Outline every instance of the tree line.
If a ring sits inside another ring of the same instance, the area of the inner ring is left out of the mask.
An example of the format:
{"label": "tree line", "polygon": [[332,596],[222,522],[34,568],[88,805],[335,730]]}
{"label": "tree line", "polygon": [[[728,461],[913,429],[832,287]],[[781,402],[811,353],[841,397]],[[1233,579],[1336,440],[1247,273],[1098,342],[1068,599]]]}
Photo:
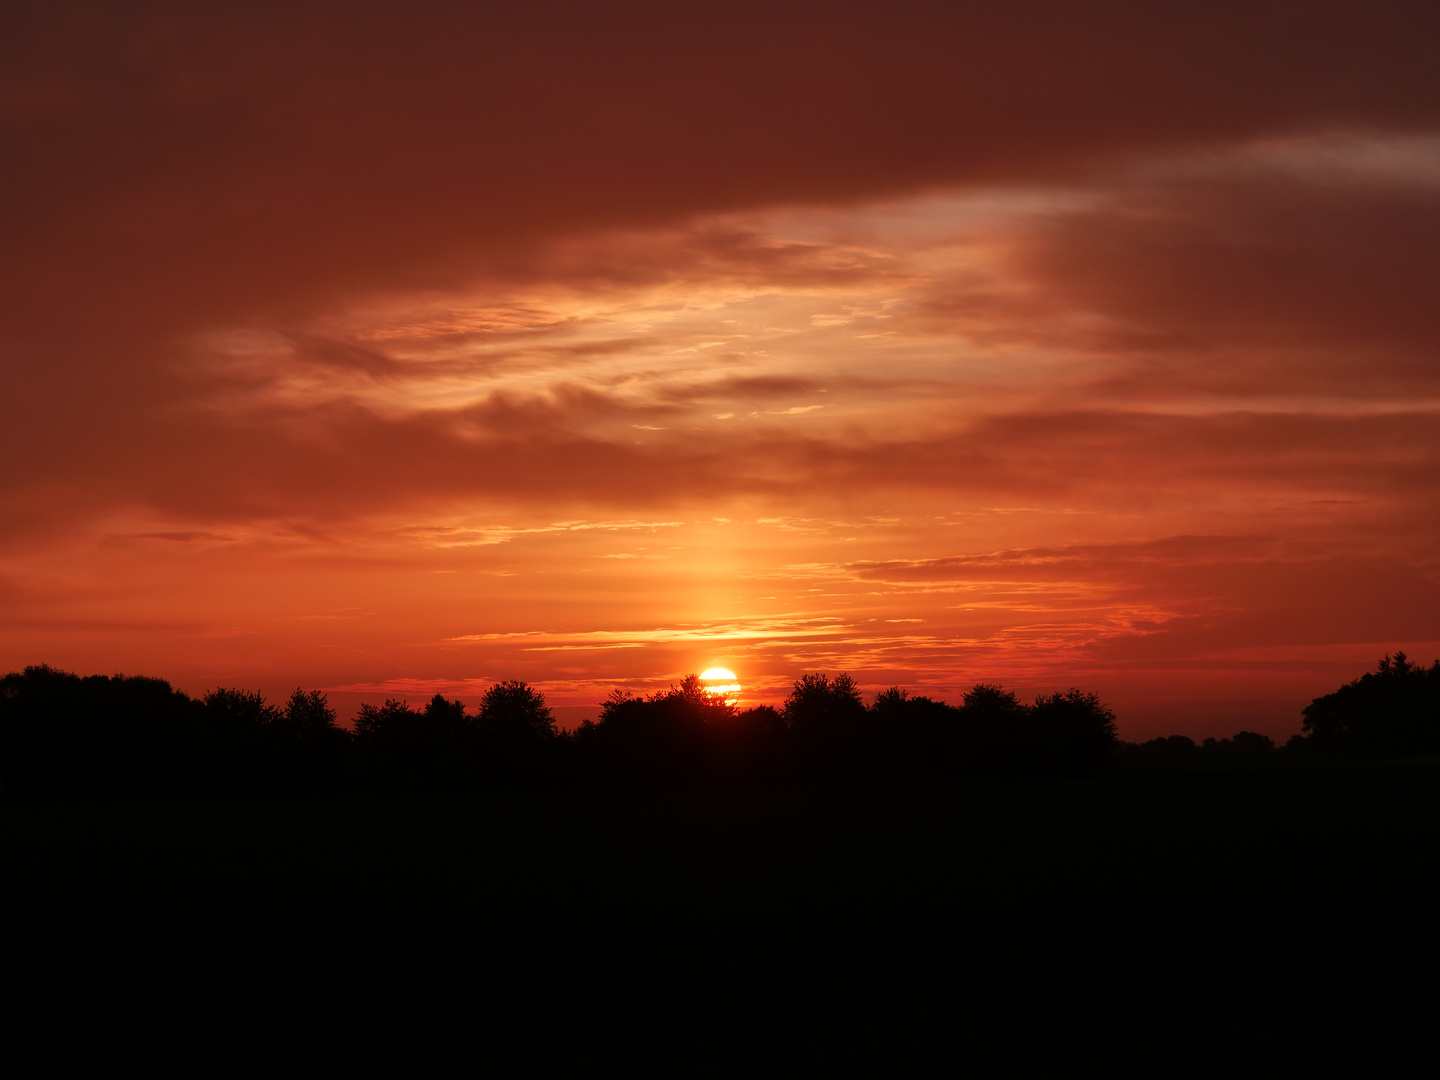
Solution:
{"label": "tree line", "polygon": [[1116,740],[1113,713],[1093,694],[1074,689],[1022,703],[1014,693],[990,684],[976,685],[956,707],[894,687],[867,704],[850,675],[804,674],[781,705],[745,709],[706,690],[697,675],[645,697],[617,691],[602,704],[599,718],[568,732],[559,730],[541,692],[521,681],[504,681],[487,688],[475,709],[437,694],[418,709],[399,699],[361,706],[351,731],[341,727],[323,692],[297,689],[283,704],[273,704],[251,691],[223,687],[194,699],[160,679],[134,676],[86,676],[37,665],[0,679],[0,776],[11,791],[117,794],[182,793],[453,792],[519,785],[742,783],[933,780],[1010,771],[1084,772],[1103,767]]}
{"label": "tree line", "polygon": [[[938,782],[975,777],[1090,775],[1107,767],[1118,754],[1251,756],[1278,752],[1269,737],[1248,732],[1201,744],[1179,735],[1134,746],[1118,742],[1113,713],[1094,693],[1073,689],[1039,696],[1029,704],[996,684],[978,683],[954,706],[892,686],[866,704],[850,675],[804,674],[781,705],[743,709],[707,691],[695,675],[645,697],[617,691],[602,704],[599,719],[562,733],[540,691],[520,681],[501,681],[485,691],[474,711],[437,693],[421,708],[396,700],[362,706],[351,730],[342,729],[323,692],[298,690],[278,706],[254,692],[223,687],[194,699],[160,679],[135,676],[80,676],[41,665],[0,678],[0,780],[7,791],[106,795],[373,792],[460,792],[507,786],[627,784],[850,782]],[[1302,731],[1283,748],[1286,753],[1425,753],[1440,750],[1440,660],[1429,669],[1412,666],[1403,653],[1382,660],[1379,669],[1311,703],[1304,711]]]}

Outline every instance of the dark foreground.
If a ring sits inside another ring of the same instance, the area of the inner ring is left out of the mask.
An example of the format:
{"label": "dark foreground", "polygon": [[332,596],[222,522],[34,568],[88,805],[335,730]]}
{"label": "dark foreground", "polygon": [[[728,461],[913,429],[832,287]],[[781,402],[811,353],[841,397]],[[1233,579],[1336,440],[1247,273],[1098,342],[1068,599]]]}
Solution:
{"label": "dark foreground", "polygon": [[298,1069],[386,1052],[428,1071],[520,1049],[532,1065],[563,1057],[698,1072],[756,1053],[778,1068],[874,1053],[896,1067],[925,1060],[955,1067],[1000,1049],[1014,1065],[1032,1058],[1120,1054],[1155,1036],[1187,1059],[1304,1045],[1326,1057],[1362,1053],[1370,1066],[1428,1027],[1436,997],[1440,763],[1346,765],[1119,776],[1085,781],[930,788],[608,793],[519,793],[460,801],[8,801],[2,825],[8,896],[4,961],[12,1031],[44,1047],[51,1066],[80,1051],[203,1064],[259,1056]]}

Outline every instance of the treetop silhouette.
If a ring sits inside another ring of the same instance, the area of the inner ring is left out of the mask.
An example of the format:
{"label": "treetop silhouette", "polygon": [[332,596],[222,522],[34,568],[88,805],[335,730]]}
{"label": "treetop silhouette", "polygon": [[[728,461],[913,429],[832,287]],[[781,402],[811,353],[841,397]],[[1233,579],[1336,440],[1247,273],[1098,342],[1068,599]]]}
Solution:
{"label": "treetop silhouette", "polygon": [[512,737],[550,739],[556,737],[557,731],[553,716],[540,692],[518,680],[507,680],[495,684],[485,691],[480,702],[478,718],[480,725]]}
{"label": "treetop silhouette", "polygon": [[1427,668],[1414,666],[1404,652],[1397,652],[1393,658],[1388,654],[1377,664],[1377,669],[1327,695],[1314,699],[1303,711],[1302,729],[1309,743],[1318,750],[1369,753],[1440,753],[1440,659]]}

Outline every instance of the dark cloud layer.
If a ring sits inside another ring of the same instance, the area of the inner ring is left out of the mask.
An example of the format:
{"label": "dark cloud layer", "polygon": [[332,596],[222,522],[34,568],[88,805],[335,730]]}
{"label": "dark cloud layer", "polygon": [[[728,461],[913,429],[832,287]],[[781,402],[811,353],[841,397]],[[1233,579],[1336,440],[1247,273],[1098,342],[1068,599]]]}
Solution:
{"label": "dark cloud layer", "polygon": [[1265,377],[1269,353],[1272,380],[1320,386],[1343,372],[1344,360],[1363,348],[1371,393],[1393,392],[1397,380],[1431,384],[1440,378],[1440,326],[1434,317],[1434,298],[1440,290],[1440,185],[1412,188],[1392,183],[1338,183],[1323,174],[1311,180],[1239,176],[1216,182],[1159,185],[1122,191],[1107,209],[1057,218],[1034,239],[1026,261],[1030,275],[1058,307],[1100,313],[1113,320],[1111,336],[1096,343],[1134,353],[1202,353],[1210,363],[1240,360],[1251,374],[1238,381],[1232,370],[1216,374],[1241,384]]}
{"label": "dark cloud layer", "polygon": [[194,318],[232,318],[238,310],[282,311],[339,289],[435,280],[490,250],[539,233],[667,219],[733,206],[863,196],[936,184],[1053,178],[1103,156],[1341,125],[1403,130],[1431,124],[1440,95],[1440,14],[1429,4],[763,5],[534,4],[478,7],[444,4],[47,5],[7,5],[0,100],[7,151],[0,196],[6,206],[4,283],[9,319],[62,320],[53,292],[68,279],[111,316],[146,325],[161,307]]}

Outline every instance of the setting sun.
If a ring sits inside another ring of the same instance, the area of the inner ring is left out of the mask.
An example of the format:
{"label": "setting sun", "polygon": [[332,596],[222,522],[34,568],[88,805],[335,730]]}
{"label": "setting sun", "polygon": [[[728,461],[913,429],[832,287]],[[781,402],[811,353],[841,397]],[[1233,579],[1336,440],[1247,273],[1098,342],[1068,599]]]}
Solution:
{"label": "setting sun", "polygon": [[727,669],[717,667],[708,669],[701,674],[700,678],[707,692],[717,695],[729,695],[739,693],[742,689],[735,674]]}

